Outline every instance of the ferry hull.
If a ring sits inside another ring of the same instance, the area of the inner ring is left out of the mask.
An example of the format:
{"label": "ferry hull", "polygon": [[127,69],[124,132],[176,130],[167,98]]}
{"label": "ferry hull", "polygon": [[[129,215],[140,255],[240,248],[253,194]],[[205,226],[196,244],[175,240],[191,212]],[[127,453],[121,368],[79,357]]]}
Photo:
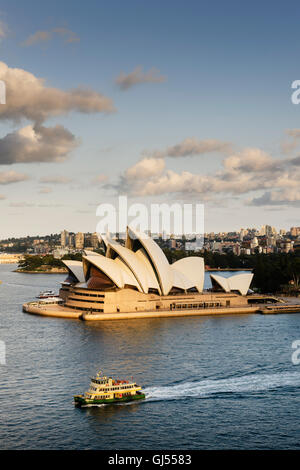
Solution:
{"label": "ferry hull", "polygon": [[120,398],[102,399],[97,400],[95,399],[89,399],[85,398],[82,396],[74,396],[74,402],[75,406],[79,407],[90,406],[96,406],[102,404],[110,404],[128,402],[145,399],[146,398],[145,394],[142,393]]}

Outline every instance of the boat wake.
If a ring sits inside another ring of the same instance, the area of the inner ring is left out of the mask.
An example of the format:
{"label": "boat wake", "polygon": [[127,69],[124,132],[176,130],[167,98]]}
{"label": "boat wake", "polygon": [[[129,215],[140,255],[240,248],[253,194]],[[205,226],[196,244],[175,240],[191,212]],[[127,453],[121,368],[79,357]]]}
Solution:
{"label": "boat wake", "polygon": [[273,374],[256,374],[239,377],[216,380],[209,379],[200,381],[188,382],[169,386],[149,387],[145,389],[145,392],[147,401],[175,400],[188,398],[206,398],[220,394],[240,394],[257,392],[289,386],[296,387],[300,386],[300,372],[284,372]]}
{"label": "boat wake", "polygon": [[101,408],[107,406],[107,404],[103,403],[101,404],[89,404],[81,405],[81,408],[92,408],[90,407],[97,408]]}

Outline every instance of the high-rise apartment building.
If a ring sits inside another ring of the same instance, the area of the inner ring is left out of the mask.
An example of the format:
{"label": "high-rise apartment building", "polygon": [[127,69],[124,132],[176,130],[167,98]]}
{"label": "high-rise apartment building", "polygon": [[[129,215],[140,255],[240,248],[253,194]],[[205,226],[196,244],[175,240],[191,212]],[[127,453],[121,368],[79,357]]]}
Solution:
{"label": "high-rise apartment building", "polygon": [[91,234],[91,246],[94,248],[92,249],[97,249],[99,246],[99,241],[97,232],[95,232]]}
{"label": "high-rise apartment building", "polygon": [[64,229],[61,233],[61,245],[62,247],[66,247],[68,245],[69,241],[69,232],[65,230]]}
{"label": "high-rise apartment building", "polygon": [[290,231],[291,235],[291,236],[295,236],[296,237],[300,235],[300,227],[291,227]]}
{"label": "high-rise apartment building", "polygon": [[78,250],[82,250],[84,247],[84,234],[81,232],[77,232],[75,236],[75,248]]}
{"label": "high-rise apartment building", "polygon": [[68,244],[69,248],[75,248],[75,234],[73,233],[69,233],[69,240]]}

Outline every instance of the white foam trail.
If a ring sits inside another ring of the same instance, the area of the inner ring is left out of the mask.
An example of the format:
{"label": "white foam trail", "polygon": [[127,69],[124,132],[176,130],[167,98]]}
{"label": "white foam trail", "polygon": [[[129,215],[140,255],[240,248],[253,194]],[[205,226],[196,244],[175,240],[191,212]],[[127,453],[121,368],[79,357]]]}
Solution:
{"label": "white foam trail", "polygon": [[108,404],[104,404],[104,403],[102,404],[91,404],[81,405],[82,408],[96,407],[99,408],[104,407]]}
{"label": "white foam trail", "polygon": [[287,386],[300,386],[300,372],[284,372],[286,373],[268,374],[270,375],[259,374],[216,380],[206,380],[191,382],[168,386],[154,387],[150,387],[145,390],[147,400],[166,400],[183,399],[189,397],[199,398],[224,393],[243,393],[260,391]]}

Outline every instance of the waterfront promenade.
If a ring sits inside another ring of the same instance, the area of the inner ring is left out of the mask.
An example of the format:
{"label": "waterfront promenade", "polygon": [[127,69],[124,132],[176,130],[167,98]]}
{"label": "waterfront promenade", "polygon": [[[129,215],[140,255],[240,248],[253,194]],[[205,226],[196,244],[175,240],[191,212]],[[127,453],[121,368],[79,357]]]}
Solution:
{"label": "waterfront promenade", "polygon": [[271,314],[300,313],[300,304],[286,304],[278,306],[269,306],[265,304],[258,304],[254,306],[224,307],[208,308],[176,310],[158,310],[139,312],[105,313],[90,313],[72,309],[62,306],[58,306],[54,304],[46,306],[38,302],[28,302],[23,305],[23,311],[31,314],[52,317],[78,319],[86,321],[99,321],[122,320],[154,318],[182,317],[191,316],[208,316],[225,315],[227,316],[239,314]]}

